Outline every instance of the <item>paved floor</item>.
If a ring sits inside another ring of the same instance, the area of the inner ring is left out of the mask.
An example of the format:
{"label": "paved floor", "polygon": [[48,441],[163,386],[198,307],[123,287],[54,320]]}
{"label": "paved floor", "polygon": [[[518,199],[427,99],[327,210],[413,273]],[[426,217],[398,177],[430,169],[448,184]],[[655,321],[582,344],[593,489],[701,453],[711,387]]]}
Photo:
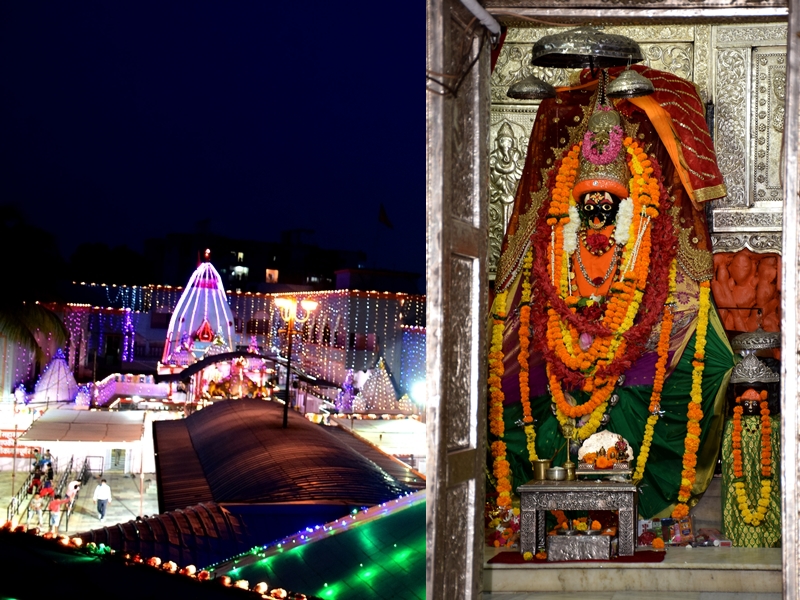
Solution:
{"label": "paved floor", "polygon": [[[138,474],[132,476],[117,472],[107,472],[101,476],[106,479],[112,491],[112,501],[108,506],[104,521],[100,522],[92,495],[101,478],[99,474],[94,475],[80,491],[68,519],[63,513],[59,533],[77,533],[132,520],[138,516],[158,514],[158,507],[155,474],[144,474],[142,490],[140,492],[140,478]],[[6,511],[12,495],[11,486],[12,472],[0,472],[0,520],[5,520]],[[14,485],[18,489],[25,480],[26,474],[17,472]],[[23,510],[19,515],[19,523],[26,524],[26,518]],[[30,496],[23,501],[23,506],[27,506]]]}
{"label": "paved floor", "polygon": [[588,597],[586,592],[569,592],[557,593],[553,592],[541,593],[487,593],[483,594],[483,600],[589,600],[640,600],[644,597],[648,600],[781,600],[782,596],[780,593],[770,593],[692,592],[681,593],[671,592],[630,592],[592,592]]}

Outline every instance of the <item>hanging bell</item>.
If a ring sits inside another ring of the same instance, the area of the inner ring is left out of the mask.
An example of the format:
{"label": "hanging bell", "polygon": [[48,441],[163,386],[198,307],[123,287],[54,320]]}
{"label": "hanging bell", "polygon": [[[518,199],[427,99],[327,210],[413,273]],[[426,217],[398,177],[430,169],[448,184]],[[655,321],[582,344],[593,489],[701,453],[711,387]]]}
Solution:
{"label": "hanging bell", "polygon": [[630,98],[648,95],[655,91],[653,83],[635,70],[626,69],[613,81],[606,87],[606,96],[614,98]]}
{"label": "hanging bell", "polygon": [[554,87],[540,78],[532,74],[509,87],[506,94],[509,98],[532,100],[556,97],[556,92]]}

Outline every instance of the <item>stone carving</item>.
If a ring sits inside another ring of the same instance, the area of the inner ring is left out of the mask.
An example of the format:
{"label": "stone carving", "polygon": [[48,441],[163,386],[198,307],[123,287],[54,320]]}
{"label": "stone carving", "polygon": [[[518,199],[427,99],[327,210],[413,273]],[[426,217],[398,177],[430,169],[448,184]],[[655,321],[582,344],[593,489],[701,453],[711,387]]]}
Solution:
{"label": "stone carving", "polygon": [[718,78],[716,98],[715,142],[719,167],[724,177],[728,193],[727,197],[714,202],[715,208],[728,207],[745,207],[749,205],[746,193],[746,134],[747,62],[749,49],[736,48],[719,52],[717,62],[717,73],[725,73],[725,77]]}
{"label": "stone carving", "polygon": [[772,253],[781,254],[782,242],[780,233],[749,234],[747,233],[717,233],[711,235],[712,247],[712,252],[716,253],[723,252],[736,252],[745,248],[757,253]]}
{"label": "stone carving", "polygon": [[753,77],[754,81],[751,117],[751,133],[753,164],[752,192],[754,200],[761,201],[768,200],[781,202],[783,194],[781,179],[781,173],[786,72],[786,52],[765,51],[757,47],[753,51]]}
{"label": "stone carving", "polygon": [[738,210],[736,211],[715,211],[713,215],[713,225],[714,231],[780,231],[782,224],[782,212],[750,212]]}
{"label": "stone carving", "polygon": [[449,329],[445,337],[453,343],[446,350],[444,368],[448,389],[448,398],[459,400],[448,403],[447,413],[446,440],[448,451],[470,448],[470,423],[474,391],[470,388],[472,363],[470,349],[470,341],[473,335],[471,314],[473,289],[473,261],[465,257],[454,256],[450,262],[450,269],[452,286],[450,292],[450,316],[445,326]]}

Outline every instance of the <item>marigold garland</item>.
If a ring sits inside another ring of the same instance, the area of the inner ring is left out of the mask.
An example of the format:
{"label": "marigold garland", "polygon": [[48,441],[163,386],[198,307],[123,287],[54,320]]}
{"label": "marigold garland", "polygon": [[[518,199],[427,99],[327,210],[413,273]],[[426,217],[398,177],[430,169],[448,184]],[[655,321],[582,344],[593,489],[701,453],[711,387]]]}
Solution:
{"label": "marigold garland", "polygon": [[743,409],[740,403],[742,398],[737,396],[733,414],[732,453],[733,458],[734,486],[738,507],[744,521],[754,527],[758,527],[764,520],[768,511],[771,492],[772,459],[771,440],[772,429],[766,391],[762,391],[760,396],[761,432],[761,447],[760,462],[761,478],[760,495],[755,512],[751,511],[746,493],[742,460],[741,444],[742,440],[742,419]]}
{"label": "marigold garland", "polygon": [[[635,140],[627,137],[623,143],[632,175],[630,186],[634,216],[622,255],[622,262],[609,291],[599,323],[590,322],[576,314],[575,307],[579,299],[573,295],[570,270],[572,258],[565,236],[574,235],[569,228],[575,217],[575,200],[572,195],[582,143],[574,145],[559,164],[545,220],[551,226],[548,250],[549,264],[537,263],[534,269],[542,294],[537,294],[546,304],[531,310],[535,331],[545,333],[541,349],[547,364],[547,374],[558,420],[563,425],[569,419],[590,418],[578,431],[578,440],[584,439],[597,430],[619,375],[644,351],[644,341],[661,313],[651,308],[664,304],[669,286],[648,281],[665,279],[674,257],[674,232],[662,225],[658,230],[658,244],[653,248],[653,221],[658,222],[659,207],[668,197],[659,182],[660,173]],[[589,394],[588,400],[577,406],[567,400],[566,389],[581,389]],[[650,268],[654,255],[669,260],[655,262],[661,276],[651,277]],[[648,306],[645,315],[636,325],[649,286],[656,289],[647,296]]]}
{"label": "marigold garland", "polygon": [[697,452],[699,448],[701,428],[700,423],[703,417],[702,404],[702,379],[705,363],[705,350],[710,302],[710,284],[707,280],[700,283],[699,307],[692,375],[692,385],[687,412],[687,431],[684,442],[683,467],[678,495],[678,503],[672,513],[673,518],[683,518],[689,514],[688,502],[696,479]]}
{"label": "marigold garland", "polygon": [[520,395],[522,405],[524,429],[529,459],[532,462],[538,459],[535,447],[535,429],[531,410],[529,380],[529,351],[531,330],[530,325],[530,318],[531,284],[530,279],[531,267],[533,260],[532,249],[529,249],[524,258],[522,269],[519,338],[519,347],[518,360],[520,367],[519,377]]}
{"label": "marigold garland", "polygon": [[498,493],[497,505],[502,507],[511,506],[511,497],[510,466],[506,456],[506,444],[501,440],[504,436],[503,406],[504,396],[501,385],[504,372],[502,344],[504,324],[505,325],[507,292],[501,292],[495,298],[493,305],[493,321],[491,345],[489,355],[489,369],[488,384],[490,395],[489,426],[491,433],[499,439],[491,444],[492,455],[494,459],[493,468],[493,474],[496,479],[496,489]]}
{"label": "marigold garland", "polygon": [[659,418],[661,395],[666,377],[666,368],[669,351],[669,344],[674,317],[672,309],[676,287],[677,261],[673,261],[670,269],[669,292],[663,315],[657,351],[657,360],[653,385],[648,411],[650,414],[646,423],[642,442],[637,459],[636,467],[632,478],[635,484],[643,479],[645,469],[654,435],[654,428]]}

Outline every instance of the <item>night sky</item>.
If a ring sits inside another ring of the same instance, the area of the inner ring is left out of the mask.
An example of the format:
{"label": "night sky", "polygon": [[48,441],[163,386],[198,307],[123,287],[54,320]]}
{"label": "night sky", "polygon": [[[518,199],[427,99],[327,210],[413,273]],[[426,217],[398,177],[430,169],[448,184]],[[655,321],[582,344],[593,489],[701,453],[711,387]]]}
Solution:
{"label": "night sky", "polygon": [[[425,273],[425,213],[421,70],[424,32],[422,10],[402,3],[390,13],[374,2],[277,3],[260,0],[218,2],[55,2],[23,1],[2,3],[0,22],[0,203],[17,203],[31,222],[56,235],[65,260],[81,242],[124,244],[140,252],[145,238],[196,230],[199,221],[210,219],[212,233],[238,238],[279,241],[282,229],[313,229],[303,240],[323,247],[366,251],[370,266]],[[392,228],[379,221],[381,203]]]}

